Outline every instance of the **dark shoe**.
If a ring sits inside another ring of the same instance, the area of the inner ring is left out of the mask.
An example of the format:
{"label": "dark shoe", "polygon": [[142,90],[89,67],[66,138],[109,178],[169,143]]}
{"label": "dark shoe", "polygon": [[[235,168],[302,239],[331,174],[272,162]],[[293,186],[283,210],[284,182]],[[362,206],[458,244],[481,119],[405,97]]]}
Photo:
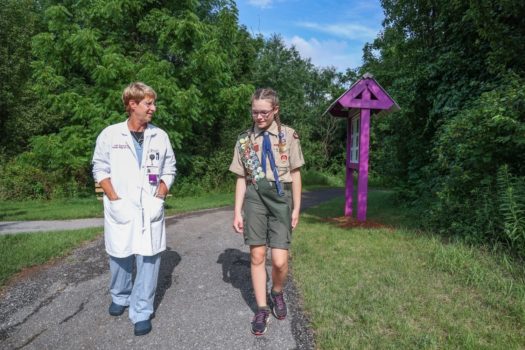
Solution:
{"label": "dark shoe", "polygon": [[282,320],[286,318],[287,314],[287,307],[284,298],[284,293],[282,292],[278,293],[274,293],[273,290],[270,294],[270,299],[272,308],[272,312],[275,317],[280,320]]}
{"label": "dark shoe", "polygon": [[134,332],[135,336],[140,336],[148,334],[152,329],[151,321],[150,320],[146,320],[144,321],[140,321],[134,324]]}
{"label": "dark shoe", "polygon": [[267,326],[269,322],[270,310],[268,309],[259,309],[256,313],[252,321],[252,328],[251,330],[254,335],[259,336],[264,334],[267,330]]}
{"label": "dark shoe", "polygon": [[119,316],[123,314],[126,308],[126,306],[119,305],[112,302],[110,306],[108,311],[111,316]]}

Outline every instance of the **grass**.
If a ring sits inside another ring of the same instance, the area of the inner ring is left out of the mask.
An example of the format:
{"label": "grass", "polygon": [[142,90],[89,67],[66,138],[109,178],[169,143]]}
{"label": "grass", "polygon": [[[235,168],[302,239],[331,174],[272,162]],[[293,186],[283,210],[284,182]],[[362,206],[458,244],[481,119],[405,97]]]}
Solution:
{"label": "grass", "polygon": [[234,193],[230,192],[218,192],[216,193],[206,193],[208,194],[192,197],[182,197],[178,198],[174,197],[169,197],[166,202],[166,214],[170,215],[204,209],[215,208],[227,206],[234,204]]}
{"label": "grass", "polygon": [[314,170],[303,169],[305,170],[301,170],[301,174],[303,191],[311,191],[319,189],[337,187],[343,187],[345,183],[343,178],[339,176],[334,175],[330,175]]}
{"label": "grass", "polygon": [[387,224],[391,227],[370,229],[342,228],[326,222],[323,218],[342,216],[344,201],[340,198],[307,211],[294,235],[292,264],[294,277],[303,295],[305,311],[309,314],[316,337],[317,347],[323,349],[525,349],[525,275],[523,267],[498,254],[456,243],[445,244],[436,237],[413,229],[415,218],[396,203],[390,191],[371,191],[369,197],[368,220]]}
{"label": "grass", "polygon": [[101,232],[100,227],[80,230],[39,233],[25,233],[13,235],[0,235],[0,286],[4,285],[9,278],[20,271],[24,268],[45,263],[52,259],[64,256],[83,242],[91,240],[98,236]]}
{"label": "grass", "polygon": [[[81,199],[42,201],[43,200],[21,201],[8,201],[0,202],[0,221],[42,220],[60,220],[86,218],[99,217],[103,217],[103,210],[102,201],[94,197]],[[166,201],[166,215],[170,215],[197,210],[224,206],[233,205],[233,193],[227,192],[222,193],[218,192],[192,197],[178,197],[170,196]]]}
{"label": "grass", "polygon": [[90,198],[54,200],[50,201],[41,200],[19,201],[0,201],[0,221],[42,220],[54,220],[98,217],[102,217],[102,203],[94,197]]}

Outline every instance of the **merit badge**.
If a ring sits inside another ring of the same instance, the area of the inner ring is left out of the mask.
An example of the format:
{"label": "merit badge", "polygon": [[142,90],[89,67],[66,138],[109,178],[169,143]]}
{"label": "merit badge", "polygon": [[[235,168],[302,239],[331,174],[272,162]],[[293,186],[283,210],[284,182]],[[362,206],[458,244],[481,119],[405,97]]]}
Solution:
{"label": "merit badge", "polygon": [[299,137],[296,131],[294,131],[293,136],[295,139],[299,139]]}
{"label": "merit badge", "polygon": [[281,160],[283,163],[287,161],[288,157],[286,154],[282,154],[281,156]]}
{"label": "merit badge", "polygon": [[253,146],[253,150],[256,152],[260,151],[259,150],[259,145],[258,144],[254,144]]}

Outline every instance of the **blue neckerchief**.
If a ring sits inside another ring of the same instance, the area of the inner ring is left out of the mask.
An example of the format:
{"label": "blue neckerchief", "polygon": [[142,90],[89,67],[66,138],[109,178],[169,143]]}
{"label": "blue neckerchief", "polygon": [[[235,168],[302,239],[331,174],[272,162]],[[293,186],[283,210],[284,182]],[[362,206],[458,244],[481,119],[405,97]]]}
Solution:
{"label": "blue neckerchief", "polygon": [[270,165],[273,172],[276,185],[279,196],[284,196],[284,192],[280,183],[277,168],[276,166],[269,134],[266,130],[263,135],[262,157],[261,163],[264,173],[266,173],[266,157],[269,157]]}

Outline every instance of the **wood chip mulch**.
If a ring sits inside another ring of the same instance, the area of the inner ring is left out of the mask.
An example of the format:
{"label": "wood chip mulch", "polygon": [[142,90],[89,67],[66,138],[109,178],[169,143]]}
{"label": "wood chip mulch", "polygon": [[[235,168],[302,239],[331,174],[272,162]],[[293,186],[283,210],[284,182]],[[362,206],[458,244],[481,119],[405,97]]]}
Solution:
{"label": "wood chip mulch", "polygon": [[393,231],[393,227],[380,223],[368,220],[363,222],[357,221],[357,219],[349,216],[340,216],[342,217],[328,218],[323,219],[323,221],[332,223],[342,228],[385,228]]}

